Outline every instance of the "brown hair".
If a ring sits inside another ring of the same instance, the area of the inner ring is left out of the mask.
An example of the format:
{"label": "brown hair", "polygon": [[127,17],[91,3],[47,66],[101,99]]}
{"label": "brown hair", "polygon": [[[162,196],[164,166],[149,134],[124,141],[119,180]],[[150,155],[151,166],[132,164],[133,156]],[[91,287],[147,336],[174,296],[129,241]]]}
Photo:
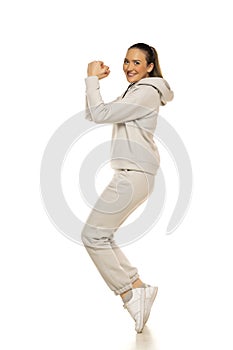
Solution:
{"label": "brown hair", "polygon": [[136,48],[141,50],[144,51],[146,58],[147,64],[153,63],[154,65],[153,69],[149,74],[150,77],[159,77],[163,78],[160,66],[157,52],[155,48],[144,43],[138,43],[131,46],[130,46],[128,50],[131,49]]}

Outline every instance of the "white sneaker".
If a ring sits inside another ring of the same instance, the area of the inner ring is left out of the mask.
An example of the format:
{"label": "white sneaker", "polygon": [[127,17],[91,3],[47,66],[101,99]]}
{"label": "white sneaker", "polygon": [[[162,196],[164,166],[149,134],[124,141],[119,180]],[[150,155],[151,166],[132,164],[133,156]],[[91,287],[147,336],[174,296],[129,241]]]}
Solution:
{"label": "white sneaker", "polygon": [[158,287],[155,287],[148,285],[147,284],[144,290],[145,290],[145,306],[144,319],[144,323],[143,327],[145,325],[149,317],[152,306],[158,291]]}
{"label": "white sneaker", "polygon": [[145,321],[144,323],[145,305],[145,298],[146,292],[145,292],[147,288],[134,288],[136,289],[132,289],[133,296],[132,297],[128,302],[124,304],[124,308],[126,308],[134,320],[135,322],[135,329],[137,333],[141,333],[144,327]]}

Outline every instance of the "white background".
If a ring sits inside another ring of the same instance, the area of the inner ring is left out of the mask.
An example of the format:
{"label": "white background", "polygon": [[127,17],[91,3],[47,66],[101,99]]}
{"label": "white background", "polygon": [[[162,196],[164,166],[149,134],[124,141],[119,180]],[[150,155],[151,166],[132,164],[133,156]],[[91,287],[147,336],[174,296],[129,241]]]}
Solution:
{"label": "white background", "polygon": [[[0,299],[0,349],[99,349],[103,350],[150,349],[171,350],[216,349],[233,350],[232,333],[233,315],[232,254],[232,123],[232,21],[230,1],[186,1],[182,0],[146,1],[86,1],[81,4],[77,1],[9,1],[1,2],[0,12],[1,58],[0,70],[1,98],[1,186]],[[83,248],[64,237],[52,224],[44,209],[40,193],[40,165],[44,150],[54,131],[66,120],[84,108],[86,65],[90,60],[102,59],[110,66],[111,76],[100,83],[105,101],[116,98],[127,86],[122,71],[122,63],[127,47],[141,40],[157,48],[163,73],[175,92],[175,100],[160,112],[176,130],[184,142],[192,161],[194,180],[192,202],[184,221],[171,236],[165,235],[166,227],[174,205],[174,197],[178,183],[174,166],[161,146],[162,166],[165,172],[168,193],[165,211],[155,228],[142,239],[125,248],[125,252],[140,271],[145,282],[159,285],[159,293],[144,335],[135,336],[133,321],[122,307],[121,301],[108,290]]]}

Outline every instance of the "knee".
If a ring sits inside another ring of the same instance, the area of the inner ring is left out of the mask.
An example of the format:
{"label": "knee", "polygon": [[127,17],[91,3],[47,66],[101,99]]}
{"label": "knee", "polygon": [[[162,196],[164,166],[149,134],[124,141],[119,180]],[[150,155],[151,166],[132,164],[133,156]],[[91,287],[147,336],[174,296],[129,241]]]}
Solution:
{"label": "knee", "polygon": [[97,245],[99,238],[100,240],[98,230],[97,228],[90,225],[86,223],[81,233],[81,239],[85,247],[94,247]]}
{"label": "knee", "polygon": [[85,247],[90,247],[95,248],[100,247],[98,248],[103,248],[109,245],[109,241],[110,241],[113,235],[112,229],[104,229],[100,227],[94,227],[87,224],[86,224],[83,229],[81,233],[81,239]]}
{"label": "knee", "polygon": [[87,225],[85,225],[81,233],[81,239],[84,245],[85,246],[91,245],[90,244],[91,239],[90,235],[90,231],[88,229]]}

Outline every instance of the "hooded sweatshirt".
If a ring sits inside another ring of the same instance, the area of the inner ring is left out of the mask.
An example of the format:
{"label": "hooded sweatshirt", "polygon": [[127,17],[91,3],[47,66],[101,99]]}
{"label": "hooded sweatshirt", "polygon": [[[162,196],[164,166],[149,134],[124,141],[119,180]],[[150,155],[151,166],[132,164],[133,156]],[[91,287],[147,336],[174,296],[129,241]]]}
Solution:
{"label": "hooded sweatshirt", "polygon": [[111,165],[113,169],[126,169],[146,172],[155,175],[160,165],[160,158],[157,146],[154,141],[153,137],[157,123],[157,119],[160,106],[165,104],[173,99],[173,94],[167,82],[163,78],[155,77],[144,78],[135,83],[129,85],[128,90],[111,103],[104,103],[101,96],[100,91],[99,81],[97,76],[92,76],[85,79],[86,87],[86,119],[98,123],[113,123],[111,153]]}

